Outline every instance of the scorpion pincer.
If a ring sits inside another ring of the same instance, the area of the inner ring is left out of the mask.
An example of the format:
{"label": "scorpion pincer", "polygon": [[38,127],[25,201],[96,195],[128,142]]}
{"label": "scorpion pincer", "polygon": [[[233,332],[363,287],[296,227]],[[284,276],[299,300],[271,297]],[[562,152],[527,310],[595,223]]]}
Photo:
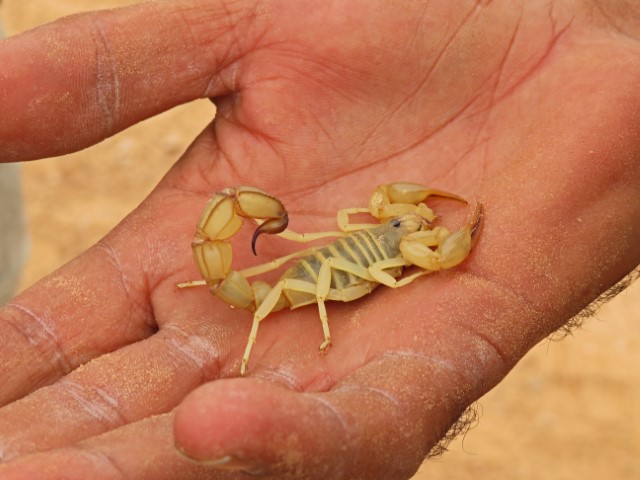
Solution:
{"label": "scorpion pincer", "polygon": [[[458,231],[451,232],[442,226],[434,226],[435,214],[424,202],[431,195],[468,203],[458,195],[410,183],[403,182],[377,186],[366,208],[348,208],[338,211],[337,220],[340,231],[299,234],[287,229],[288,217],[285,207],[278,199],[257,188],[242,186],[227,188],[215,193],[206,206],[200,218],[192,248],[196,265],[204,279],[178,284],[180,288],[206,284],[214,295],[233,306],[253,312],[253,323],[241,364],[241,375],[245,375],[260,322],[272,312],[288,307],[292,309],[313,303],[317,304],[324,337],[319,350],[324,351],[332,343],[325,304],[326,300],[351,301],[366,295],[381,284],[394,288],[401,287],[424,275],[458,265],[468,257],[479,236],[483,220],[483,207],[479,202],[470,221]],[[262,233],[275,234],[292,241],[305,242],[328,237],[338,237],[334,242],[322,247],[310,248],[240,271],[232,270],[232,252],[230,240],[240,229],[243,217],[255,220],[258,224],[252,239],[254,255],[256,240]],[[299,258],[272,287],[261,281],[248,282],[247,278],[273,270],[295,258]],[[350,214],[367,213],[379,220],[379,224],[350,224]],[[419,270],[401,278],[404,267],[418,266]]]}

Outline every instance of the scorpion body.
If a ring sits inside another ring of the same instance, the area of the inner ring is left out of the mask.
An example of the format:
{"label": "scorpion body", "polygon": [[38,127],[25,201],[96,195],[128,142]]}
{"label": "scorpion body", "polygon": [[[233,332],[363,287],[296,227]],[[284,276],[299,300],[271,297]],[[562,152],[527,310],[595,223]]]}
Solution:
{"label": "scorpion body", "polygon": [[[326,246],[315,249],[308,255],[302,258],[292,266],[282,275],[281,279],[299,279],[317,285],[322,264],[329,258],[339,258],[358,265],[366,269],[379,262],[395,258],[400,254],[400,242],[405,233],[405,229],[400,228],[400,222],[396,222],[397,227],[392,227],[387,224],[351,233],[347,236],[340,238]],[[332,269],[330,287],[336,297],[337,292],[341,292],[353,287],[359,287],[360,296],[365,295],[380,285],[379,282],[366,280],[349,271],[338,269]],[[291,309],[310,304],[316,303],[316,295],[308,292],[292,291],[282,292],[287,298]],[[394,277],[400,276],[402,269],[398,267],[388,274]],[[349,297],[352,300],[360,297]]]}
{"label": "scorpion body", "polygon": [[[456,266],[467,258],[478,237],[483,219],[482,205],[478,203],[472,220],[461,229],[452,233],[442,226],[433,226],[435,215],[424,202],[431,195],[467,202],[457,195],[411,183],[396,183],[377,187],[367,208],[349,208],[338,211],[338,224],[341,231],[299,234],[287,229],[288,216],[283,204],[276,198],[254,187],[230,187],[215,193],[201,214],[192,248],[196,264],[204,279],[178,284],[180,288],[206,284],[213,294],[232,305],[253,312],[253,323],[241,365],[241,375],[245,374],[260,322],[272,312],[288,307],[292,309],[313,303],[317,303],[324,336],[319,350],[323,351],[332,343],[324,301],[331,300],[348,302],[364,296],[381,284],[394,288],[401,287],[426,274]],[[255,254],[255,241],[261,233],[276,234],[292,241],[305,242],[328,237],[338,237],[334,242],[322,247],[306,249],[242,271],[231,269],[232,254],[229,239],[237,233],[242,224],[242,217],[255,219],[259,225],[253,236],[252,247]],[[273,287],[261,281],[248,282],[247,278],[278,268],[293,259],[298,259],[281,277]],[[380,224],[351,224],[348,215],[365,212],[380,220]],[[418,266],[418,272],[402,277],[403,267]]]}

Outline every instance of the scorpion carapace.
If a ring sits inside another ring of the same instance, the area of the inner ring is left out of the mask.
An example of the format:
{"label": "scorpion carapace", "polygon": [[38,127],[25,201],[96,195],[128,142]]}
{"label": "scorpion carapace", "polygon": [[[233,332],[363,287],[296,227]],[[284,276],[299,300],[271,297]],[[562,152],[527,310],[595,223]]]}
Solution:
{"label": "scorpion carapace", "polygon": [[[435,215],[425,202],[429,196],[439,196],[467,203],[463,198],[454,194],[412,183],[403,182],[377,186],[367,208],[348,208],[338,211],[337,220],[340,231],[299,234],[287,229],[288,217],[284,205],[276,198],[257,188],[242,186],[223,189],[213,195],[201,215],[192,248],[196,264],[204,280],[181,283],[180,288],[206,284],[212,293],[233,306],[253,311],[253,323],[241,364],[241,375],[245,374],[260,322],[272,312],[288,307],[292,309],[317,302],[324,338],[319,350],[324,351],[332,342],[325,305],[326,300],[352,301],[365,295],[381,284],[394,288],[403,286],[426,274],[456,266],[467,258],[479,236],[483,220],[483,206],[479,202],[470,221],[459,230],[452,232],[441,226],[433,226]],[[257,237],[263,233],[276,234],[291,241],[306,242],[328,237],[337,237],[335,241],[323,247],[309,248],[242,271],[232,270],[232,251],[229,241],[240,229],[243,217],[253,219],[259,224],[252,237],[252,249],[254,253]],[[298,258],[273,287],[261,281],[248,282],[247,278],[278,268],[288,261]],[[381,222],[377,224],[358,224],[350,222],[350,214],[368,213]],[[401,278],[403,268],[413,265],[419,267],[418,271]]]}

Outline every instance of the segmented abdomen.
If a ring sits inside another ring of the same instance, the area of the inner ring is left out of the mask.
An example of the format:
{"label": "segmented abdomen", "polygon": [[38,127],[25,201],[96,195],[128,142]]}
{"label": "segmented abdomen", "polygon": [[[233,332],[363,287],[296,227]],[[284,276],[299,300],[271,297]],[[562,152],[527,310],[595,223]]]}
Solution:
{"label": "segmented abdomen", "polygon": [[[399,255],[399,243],[403,232],[386,224],[378,227],[358,231],[339,239],[324,247],[319,248],[309,255],[301,259],[283,274],[282,278],[293,278],[307,281],[316,285],[321,265],[327,259],[333,257],[341,258],[367,268],[371,265],[382,260],[393,258]],[[352,273],[332,268],[331,275],[331,288],[341,290],[347,287],[364,283],[367,281]],[[315,302],[315,296],[300,292],[286,294],[291,304],[292,308]]]}

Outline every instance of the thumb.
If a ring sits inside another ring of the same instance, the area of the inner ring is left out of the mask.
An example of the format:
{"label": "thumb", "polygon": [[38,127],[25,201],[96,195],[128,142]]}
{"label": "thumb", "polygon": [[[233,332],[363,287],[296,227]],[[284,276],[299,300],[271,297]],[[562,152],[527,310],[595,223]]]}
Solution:
{"label": "thumb", "polygon": [[[326,392],[295,392],[273,384],[248,378],[215,381],[201,387],[188,396],[175,412],[174,431],[176,445],[179,451],[204,467],[278,478],[340,479],[347,478],[408,478],[413,475],[429,452],[438,453],[439,442],[450,427],[478,394],[479,386],[477,380],[444,362],[419,354],[389,353],[374,360]],[[470,418],[464,415],[453,434],[465,429]]]}

